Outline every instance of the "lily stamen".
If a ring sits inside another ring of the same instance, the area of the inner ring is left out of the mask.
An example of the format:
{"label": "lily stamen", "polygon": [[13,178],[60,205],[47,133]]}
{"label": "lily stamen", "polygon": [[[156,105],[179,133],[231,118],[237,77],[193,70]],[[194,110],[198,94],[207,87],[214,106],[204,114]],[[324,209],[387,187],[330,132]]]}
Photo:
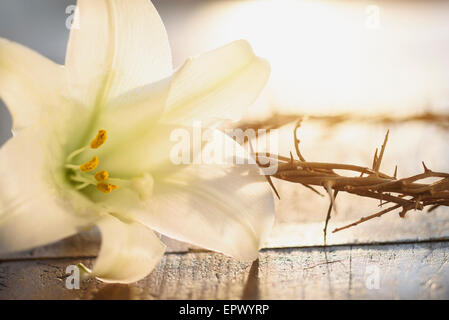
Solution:
{"label": "lily stamen", "polygon": [[106,142],[107,138],[107,131],[105,130],[99,130],[96,137],[92,140],[90,144],[90,148],[95,149],[99,148],[100,147]]}
{"label": "lily stamen", "polygon": [[75,187],[76,190],[80,190],[92,185],[96,186],[97,190],[98,190],[104,193],[110,193],[115,190],[117,190],[120,186],[109,183],[107,182],[111,181],[115,181],[126,184],[127,182],[126,180],[118,179],[109,179],[109,173],[105,170],[96,173],[92,176],[91,174],[86,174],[79,172],[69,177],[73,181],[81,183],[81,184]]}
{"label": "lily stamen", "polygon": [[98,157],[96,156],[95,156],[90,160],[81,165],[67,164],[65,166],[66,168],[75,170],[79,170],[82,172],[88,172],[92,171],[96,169],[99,163]]}
{"label": "lily stamen", "polygon": [[87,147],[83,147],[81,148],[76,150],[71,153],[67,158],[67,162],[71,162],[75,157],[83,152],[87,149]]}
{"label": "lily stamen", "polygon": [[101,182],[96,185],[97,190],[98,190],[104,193],[110,193],[115,190],[119,188],[119,186],[103,182]]}
{"label": "lily stamen", "polygon": [[[109,193],[119,188],[120,186],[108,183],[109,179],[109,175],[108,171],[104,170],[97,172],[94,174],[83,175],[83,173],[87,173],[93,171],[98,167],[99,161],[98,157],[94,156],[92,159],[81,165],[67,164],[64,166],[67,168],[81,171],[70,177],[71,180],[82,183],[74,188],[80,190],[89,186],[90,185],[96,185],[96,189],[104,193]],[[107,139],[107,130],[99,130],[95,138],[91,141],[89,145],[74,151],[68,156],[67,161],[70,161],[78,155],[90,147],[92,149],[97,149],[105,143]],[[110,179],[113,180],[123,182],[119,179]]]}
{"label": "lily stamen", "polygon": [[80,174],[82,173],[78,173],[75,175],[70,176],[70,179],[76,182],[87,183],[94,185],[97,183],[95,181],[91,176],[87,175],[87,176]]}
{"label": "lily stamen", "polygon": [[102,171],[98,171],[100,172],[95,173],[94,178],[99,182],[103,181],[108,180],[109,176],[109,175],[108,171],[104,170]]}
{"label": "lily stamen", "polygon": [[83,164],[79,167],[82,172],[88,172],[92,171],[96,169],[99,163],[98,157],[96,156],[95,155],[92,159]]}
{"label": "lily stamen", "polygon": [[106,142],[107,138],[107,131],[105,130],[99,130],[95,138],[91,141],[89,145],[85,146],[74,151],[68,156],[66,160],[67,162],[71,162],[75,157],[83,152],[89,148],[93,149],[97,149],[103,145]]}
{"label": "lily stamen", "polygon": [[90,185],[92,184],[90,183],[86,182],[82,184],[75,187],[76,190],[80,190],[85,188],[89,186]]}

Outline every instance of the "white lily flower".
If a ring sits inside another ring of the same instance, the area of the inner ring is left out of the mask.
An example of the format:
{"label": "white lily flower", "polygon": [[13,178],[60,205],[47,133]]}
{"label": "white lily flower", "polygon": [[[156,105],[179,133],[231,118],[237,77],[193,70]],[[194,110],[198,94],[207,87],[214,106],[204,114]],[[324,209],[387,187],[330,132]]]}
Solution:
{"label": "white lily flower", "polygon": [[98,224],[102,237],[102,247],[91,274],[104,281],[123,283],[134,282],[148,275],[162,257],[165,247],[153,231],[243,260],[255,259],[273,224],[274,208],[271,190],[254,165],[223,165],[175,166],[169,159],[170,133],[173,128],[191,125],[193,120],[208,123],[213,119],[232,117],[255,100],[267,81],[270,71],[268,63],[254,55],[248,43],[241,40],[189,60],[173,74],[171,54],[165,28],[156,10],[148,0],[78,0],[79,15],[75,19],[81,28],[71,30],[65,65],[61,66],[16,43],[0,38],[0,96],[12,113],[14,137],[0,149],[0,253],[24,250],[56,241]]}

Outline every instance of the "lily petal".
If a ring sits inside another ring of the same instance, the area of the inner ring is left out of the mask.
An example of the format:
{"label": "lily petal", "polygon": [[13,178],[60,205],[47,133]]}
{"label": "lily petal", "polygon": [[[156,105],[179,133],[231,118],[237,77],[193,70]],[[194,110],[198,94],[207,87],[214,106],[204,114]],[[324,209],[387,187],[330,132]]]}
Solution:
{"label": "lily petal", "polygon": [[[154,199],[148,203],[150,212],[136,212],[138,219],[153,229],[170,237],[231,256],[237,259],[251,261],[257,258],[259,250],[268,236],[274,222],[274,209],[273,198],[264,178],[251,170],[236,167],[231,171],[221,169],[216,166],[202,166],[196,170],[187,170],[174,176],[174,180],[169,183],[159,185],[155,192]],[[175,183],[177,179],[188,182],[184,184]]]}
{"label": "lily petal", "polygon": [[[269,186],[256,164],[208,164],[181,166],[170,175],[162,179],[155,179],[154,192],[148,199],[144,199],[128,188],[119,189],[113,196],[96,199],[114,212],[118,212],[155,230],[170,237],[212,250],[217,251],[241,260],[252,260],[257,258],[258,251],[268,236],[274,222],[274,200]],[[232,141],[236,156],[244,154],[243,148],[228,137],[221,137]]]}
{"label": "lily petal", "polygon": [[[99,170],[107,170],[114,176],[121,178],[131,178],[139,175],[145,172],[149,172],[153,175],[163,175],[174,170],[179,170],[178,166],[173,164],[170,159],[170,153],[173,147],[178,143],[172,140],[172,133],[181,130],[190,137],[193,137],[192,128],[157,123],[154,125],[149,125],[146,132],[141,135],[137,134],[133,137],[124,141],[119,148],[110,147],[105,145],[104,150],[100,150],[101,161],[98,167]],[[186,147],[189,152],[193,152],[190,142]],[[111,138],[110,146],[114,146],[114,142]]]}
{"label": "lily petal", "polygon": [[165,113],[162,120],[171,123],[182,123],[189,126],[191,121],[202,121],[207,125],[212,121],[218,119],[229,119],[236,120],[241,117],[242,110],[254,102],[264,87],[269,77],[270,71],[270,66],[268,62],[254,55],[250,44],[243,40],[239,40],[217,49],[188,60],[175,74],[172,82]]}
{"label": "lily petal", "polygon": [[33,51],[17,43],[1,38],[0,39],[0,98],[3,99],[12,114],[13,120],[13,129],[17,130],[35,123],[40,119],[41,114],[48,112],[48,107],[57,105],[60,98],[58,95],[62,93],[65,82],[65,71],[63,67],[54,63],[48,59]]}
{"label": "lily petal", "polygon": [[[98,124],[93,129],[90,136],[94,136],[97,131],[101,129],[106,129],[108,133],[108,142],[99,150],[88,150],[79,159],[80,162],[84,162],[96,155],[102,159],[108,159],[110,153],[119,150],[123,156],[124,152],[122,150],[130,144],[134,144],[142,139],[142,137],[151,136],[157,125],[158,120],[163,111],[169,88],[170,78],[166,78],[162,80],[130,91],[111,101],[108,108],[101,114],[98,120]],[[129,168],[129,162],[124,166]]]}
{"label": "lily petal", "polygon": [[98,223],[102,236],[102,244],[101,249],[93,270],[93,275],[105,282],[120,283],[131,283],[142,279],[150,273],[163,256],[165,250],[165,246],[154,233],[154,232],[139,223],[122,221],[111,216],[102,220]]}
{"label": "lily petal", "polygon": [[77,95],[83,97],[85,104],[97,107],[102,106],[126,92],[169,76],[172,72],[172,64],[171,53],[167,36],[164,26],[155,8],[149,0],[78,0],[78,6],[79,12],[75,16],[74,26],[80,26],[72,29],[67,50],[66,61],[73,90],[80,90]]}
{"label": "lily petal", "polygon": [[98,218],[98,213],[94,213],[88,201],[77,192],[62,187],[64,183],[63,175],[49,169],[54,165],[53,160],[58,160],[58,153],[44,152],[41,147],[42,140],[42,130],[30,127],[21,131],[6,143],[0,150],[0,253],[4,253],[28,249],[53,242],[77,233],[82,229],[93,225]]}

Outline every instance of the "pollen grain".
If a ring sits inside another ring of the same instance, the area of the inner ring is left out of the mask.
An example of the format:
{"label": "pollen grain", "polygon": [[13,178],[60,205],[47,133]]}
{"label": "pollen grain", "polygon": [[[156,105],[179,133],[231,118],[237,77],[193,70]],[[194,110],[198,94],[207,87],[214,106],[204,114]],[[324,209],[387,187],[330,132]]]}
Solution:
{"label": "pollen grain", "polygon": [[96,188],[100,191],[107,194],[107,193],[111,193],[113,191],[118,189],[119,187],[120,186],[110,184],[108,183],[101,182],[97,184]]}
{"label": "pollen grain", "polygon": [[107,139],[107,131],[105,130],[99,130],[95,138],[91,141],[90,146],[93,149],[97,149],[103,145],[106,141]]}
{"label": "pollen grain", "polygon": [[102,171],[98,171],[100,172],[95,173],[94,178],[99,182],[107,180],[109,178],[109,174],[108,171],[104,170]]}
{"label": "pollen grain", "polygon": [[80,166],[80,170],[83,172],[89,172],[97,168],[99,161],[97,156],[94,156],[93,158]]}

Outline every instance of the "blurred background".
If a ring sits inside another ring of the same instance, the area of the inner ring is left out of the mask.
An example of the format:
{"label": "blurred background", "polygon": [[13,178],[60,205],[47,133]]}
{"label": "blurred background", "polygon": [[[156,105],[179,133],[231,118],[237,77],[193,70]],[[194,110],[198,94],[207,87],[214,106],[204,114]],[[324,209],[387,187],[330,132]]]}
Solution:
{"label": "blurred background", "polygon": [[[313,116],[346,115],[405,117],[426,113],[449,114],[449,2],[427,0],[335,1],[268,0],[250,1],[160,0],[153,2],[165,22],[172,48],[175,68],[180,66],[186,58],[217,47],[237,39],[247,39],[258,55],[268,59],[272,66],[272,75],[266,90],[247,113],[247,119],[263,119],[275,113],[294,113]],[[392,175],[396,163],[399,168],[399,177],[420,173],[422,160],[434,171],[449,171],[449,131],[444,127],[418,121],[403,123],[361,122],[339,123],[331,127],[321,121],[305,121],[301,130],[302,150],[306,160],[347,163],[370,166],[375,148],[381,145],[386,130],[390,128],[390,138],[381,170]],[[67,7],[76,4],[75,0],[0,0],[0,36],[22,43],[59,63],[63,63],[69,31],[66,27]],[[322,229],[328,201],[297,185],[274,181],[283,199],[277,202],[277,224],[291,229],[290,233],[274,231],[270,246],[294,244],[313,245],[322,243]],[[431,213],[411,212],[406,219],[401,219],[394,213],[329,237],[328,243],[369,242],[449,237],[449,210],[442,208]],[[338,215],[331,220],[330,229],[377,211],[377,202],[343,195],[338,195]],[[10,137],[11,119],[7,109],[0,103],[0,145]],[[285,155],[293,149],[292,126],[286,126],[281,131],[280,152]]]}

